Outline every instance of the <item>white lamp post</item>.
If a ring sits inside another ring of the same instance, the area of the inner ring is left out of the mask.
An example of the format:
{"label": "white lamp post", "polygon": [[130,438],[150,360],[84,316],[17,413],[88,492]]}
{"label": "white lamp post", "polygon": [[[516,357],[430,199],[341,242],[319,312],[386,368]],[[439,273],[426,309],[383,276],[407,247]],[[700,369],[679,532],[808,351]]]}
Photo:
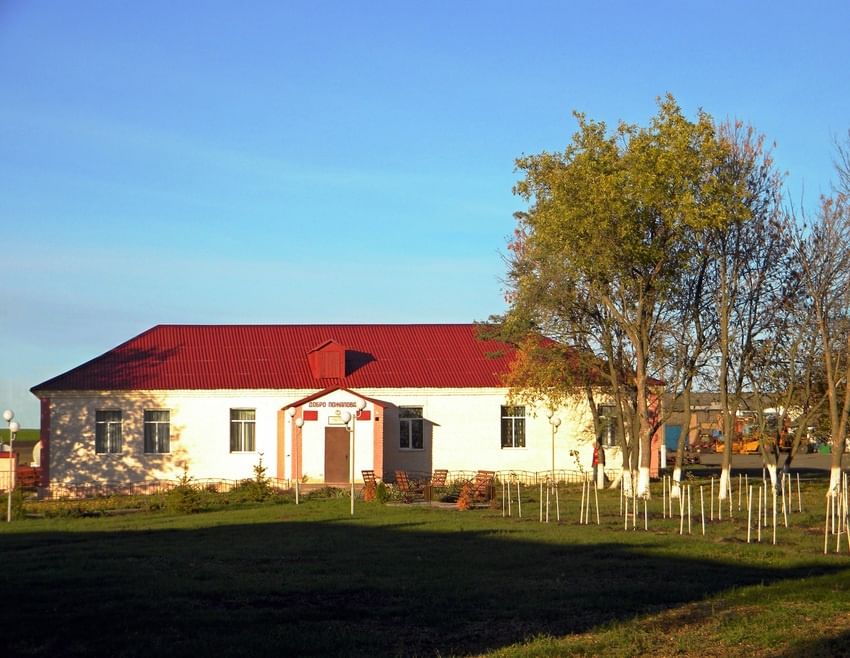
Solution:
{"label": "white lamp post", "polygon": [[554,411],[550,410],[547,414],[549,418],[549,422],[552,428],[551,439],[551,463],[552,481],[555,482],[555,435],[561,422],[560,418],[554,416]]}
{"label": "white lamp post", "polygon": [[351,516],[354,516],[355,500],[355,431],[356,419],[360,414],[367,404],[364,399],[359,399],[356,405],[356,412],[354,416],[347,411],[342,414],[342,418],[350,437],[350,499],[351,497],[350,510]]}
{"label": "white lamp post", "polygon": [[[294,432],[291,438],[291,453],[293,458],[293,462],[295,461],[296,453],[295,437]],[[296,413],[296,408],[291,406],[288,410],[288,414],[291,420],[295,417]],[[291,461],[290,465],[291,471],[291,479],[295,480],[295,470]]]}
{"label": "white lamp post", "polygon": [[299,504],[299,491],[300,479],[298,475],[298,468],[301,463],[298,457],[298,434],[304,426],[304,419],[300,417],[295,418],[296,410],[295,407],[289,407],[289,417],[295,419],[295,427],[297,431],[292,433],[292,462],[290,465],[290,474],[294,483],[295,493],[295,504]]}
{"label": "white lamp post", "polygon": [[3,412],[3,419],[8,423],[9,429],[9,469],[8,490],[7,513],[7,522],[11,522],[12,514],[12,499],[14,475],[13,448],[13,444],[16,434],[20,428],[19,424],[13,420],[14,412],[8,409]]}
{"label": "white lamp post", "polygon": [[[298,450],[298,444],[297,437],[293,436],[293,457],[294,464],[292,468],[292,474],[295,481],[295,487],[296,505],[299,504],[300,480],[300,454]],[[299,434],[301,433],[304,423],[303,417],[298,417],[295,421],[295,425]]]}

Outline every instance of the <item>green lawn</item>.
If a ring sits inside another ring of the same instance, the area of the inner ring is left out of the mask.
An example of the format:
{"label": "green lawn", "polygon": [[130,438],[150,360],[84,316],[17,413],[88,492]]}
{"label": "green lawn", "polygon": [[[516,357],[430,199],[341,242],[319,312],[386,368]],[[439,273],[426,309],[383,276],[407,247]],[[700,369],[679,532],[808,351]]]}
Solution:
{"label": "green lawn", "polygon": [[[22,443],[29,443],[34,444],[40,439],[40,429],[21,429],[16,433],[15,440],[15,444],[18,445]],[[9,428],[4,429],[0,429],[0,442],[4,443],[8,443],[9,439]]]}
{"label": "green lawn", "polygon": [[214,656],[301,655],[692,655],[840,655],[850,640],[850,562],[845,539],[842,554],[823,555],[822,482],[805,490],[805,512],[791,514],[791,529],[779,528],[777,546],[767,543],[772,531],[764,531],[761,544],[746,544],[745,514],[735,510],[736,519],[710,523],[704,538],[697,519],[691,536],[679,536],[679,519],[661,519],[659,499],[650,504],[650,530],[623,530],[616,493],[602,492],[602,525],[578,525],[578,489],[574,487],[562,502],[562,523],[540,524],[531,491],[526,494],[523,519],[503,518],[501,509],[454,510],[358,503],[356,518],[349,518],[347,499],[247,506],[192,515],[158,512],[95,518],[30,519],[0,526],[4,577],[0,578],[4,625],[2,655]]}

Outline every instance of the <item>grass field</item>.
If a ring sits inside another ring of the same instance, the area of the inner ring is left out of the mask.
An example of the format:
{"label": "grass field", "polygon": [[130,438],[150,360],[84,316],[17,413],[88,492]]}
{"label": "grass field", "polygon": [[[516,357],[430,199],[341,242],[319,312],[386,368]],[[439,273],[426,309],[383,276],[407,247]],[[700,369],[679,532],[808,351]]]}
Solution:
{"label": "grass field", "polygon": [[[34,444],[40,439],[40,429],[21,429],[16,433],[15,440],[15,444],[19,445],[23,443]],[[4,429],[0,429],[0,443],[8,443],[9,439],[9,428]]]}
{"label": "grass field", "polygon": [[561,502],[562,523],[541,524],[531,490],[524,496],[524,519],[503,517],[501,509],[459,510],[359,503],[353,520],[346,499],[256,505],[189,515],[159,512],[89,518],[30,519],[0,526],[4,570],[0,582],[4,627],[0,655],[209,656],[232,655],[436,655],[751,656],[846,655],[850,647],[850,559],[844,539],[841,554],[823,554],[823,482],[805,488],[804,512],[791,514],[789,529],[779,528],[777,545],[768,544],[773,530],[763,530],[762,544],[746,543],[746,513],[735,510],[735,519],[710,522],[703,537],[697,516],[692,535],[679,536],[679,518],[662,519],[660,499],[650,502],[650,531],[623,529],[616,492],[602,492],[600,525],[578,525],[578,489],[573,487]]}

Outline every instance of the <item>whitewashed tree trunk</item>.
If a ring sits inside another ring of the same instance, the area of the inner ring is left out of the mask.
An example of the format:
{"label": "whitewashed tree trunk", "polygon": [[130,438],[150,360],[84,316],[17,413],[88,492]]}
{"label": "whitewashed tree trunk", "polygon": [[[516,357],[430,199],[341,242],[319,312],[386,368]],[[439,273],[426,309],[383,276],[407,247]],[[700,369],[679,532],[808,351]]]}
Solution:
{"label": "whitewashed tree trunk", "polygon": [[841,487],[841,467],[833,465],[830,471],[830,478],[828,495],[834,497],[838,495]]}
{"label": "whitewashed tree trunk", "polygon": [[650,470],[648,466],[640,466],[638,474],[638,482],[637,493],[638,497],[647,499],[650,498]]}
{"label": "whitewashed tree trunk", "polygon": [[777,468],[776,464],[767,463],[766,468],[769,474],[772,487],[776,490],[778,481],[777,474]]}
{"label": "whitewashed tree trunk", "polygon": [[721,470],[720,487],[718,496],[719,500],[725,501],[728,497],[729,484],[731,475],[731,469],[730,465],[724,465]]}
{"label": "whitewashed tree trunk", "polygon": [[674,469],[672,486],[671,487],[670,495],[672,499],[676,499],[680,498],[681,492],[681,479],[682,471],[681,467],[677,465]]}
{"label": "whitewashed tree trunk", "polygon": [[628,497],[632,497],[632,475],[631,471],[624,469],[621,475],[622,478],[624,495]]}
{"label": "whitewashed tree trunk", "polygon": [[601,463],[597,465],[597,471],[596,476],[597,474],[596,488],[599,490],[603,490],[605,487],[605,474],[603,465]]}

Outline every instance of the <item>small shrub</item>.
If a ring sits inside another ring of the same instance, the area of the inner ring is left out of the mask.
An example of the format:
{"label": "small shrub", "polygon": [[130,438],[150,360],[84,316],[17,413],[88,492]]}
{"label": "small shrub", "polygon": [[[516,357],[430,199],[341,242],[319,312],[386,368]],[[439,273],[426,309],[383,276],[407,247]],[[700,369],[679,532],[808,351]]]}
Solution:
{"label": "small shrub", "polygon": [[392,494],[387,485],[383,481],[377,483],[375,494],[375,500],[380,504],[384,504],[391,500]]}
{"label": "small shrub", "polygon": [[345,489],[340,489],[335,487],[325,486],[308,493],[304,496],[305,500],[314,500],[337,499],[345,498],[349,497],[349,492]]}
{"label": "small shrub", "polygon": [[[18,484],[12,492],[11,501],[11,519],[16,520],[23,519],[25,515],[24,500],[24,495],[22,487]],[[0,497],[2,504],[2,521],[6,520],[9,510],[8,491]]]}
{"label": "small shrub", "polygon": [[195,513],[204,510],[204,500],[202,495],[198,488],[192,483],[192,477],[188,475],[188,468],[184,466],[184,473],[178,480],[178,485],[166,494],[165,506],[170,511],[180,513]]}
{"label": "small shrub", "polygon": [[263,465],[262,455],[260,455],[258,463],[253,468],[254,474],[254,478],[241,481],[230,491],[228,497],[231,502],[262,502],[268,500],[273,496],[273,492],[269,479],[266,474],[268,469]]}

